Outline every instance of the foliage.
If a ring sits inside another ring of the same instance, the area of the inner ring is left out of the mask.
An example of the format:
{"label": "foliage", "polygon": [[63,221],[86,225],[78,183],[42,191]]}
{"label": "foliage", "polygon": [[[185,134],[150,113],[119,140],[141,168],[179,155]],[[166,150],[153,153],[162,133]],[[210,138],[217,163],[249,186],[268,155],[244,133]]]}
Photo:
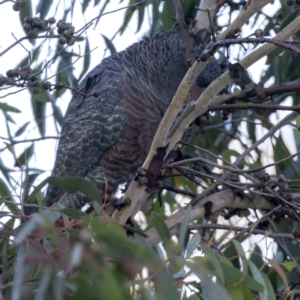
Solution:
{"label": "foliage", "polygon": [[[255,68],[238,75],[220,94],[224,101],[212,105],[190,125],[178,147],[181,153],[166,171],[150,210],[139,213],[133,221],[135,227],[119,225],[114,219],[106,217],[99,202],[94,202],[94,212],[90,214],[77,210],[64,208],[59,203],[50,208],[44,208],[42,189],[48,182],[68,190],[79,191],[99,200],[98,190],[82,179],[48,177],[43,165],[35,166],[33,160],[39,155],[37,148],[39,143],[57,137],[63,120],[61,105],[64,99],[69,99],[78,81],[83,78],[92,65],[94,39],[93,28],[99,31],[104,26],[112,26],[116,10],[122,7],[123,21],[111,37],[103,31],[96,36],[106,45],[102,54],[117,52],[117,40],[122,40],[134,23],[136,35],[177,28],[174,20],[176,12],[172,1],[123,1],[110,11],[109,1],[89,1],[74,2],[19,0],[14,4],[16,26],[24,28],[24,37],[9,48],[0,47],[0,60],[5,59],[21,44],[25,50],[20,62],[13,62],[10,70],[0,70],[0,114],[6,127],[1,130],[0,187],[1,214],[0,249],[1,256],[0,299],[263,299],[296,299],[300,296],[299,235],[299,162],[297,150],[299,146],[299,116],[285,111],[299,111],[298,105],[300,69],[297,48],[290,52],[286,44],[278,47],[266,57],[265,71]],[[278,0],[258,11],[241,30],[241,38],[253,33],[256,38],[262,38],[259,29],[272,39],[278,31],[285,28],[298,17],[299,9],[293,1]],[[235,41],[228,49],[219,49],[216,55],[224,70],[236,71],[232,65],[259,48],[261,44]],[[231,24],[233,19],[245,10],[244,2],[220,1],[214,21],[214,33],[218,35]],[[192,27],[200,1],[192,0],[182,2],[185,22]],[[10,100],[17,94],[29,99],[33,119],[20,123],[21,116],[26,113],[18,102]],[[1,1],[1,11],[11,11],[11,1]],[[211,37],[204,31],[200,33],[207,43]],[[297,46],[298,32],[289,43]],[[37,128],[34,138],[28,137],[33,128]],[[236,32],[227,39],[238,39]],[[52,136],[48,134],[53,131],[53,123],[56,133]],[[36,17],[24,21],[28,15]],[[56,22],[51,18],[55,14]]]}

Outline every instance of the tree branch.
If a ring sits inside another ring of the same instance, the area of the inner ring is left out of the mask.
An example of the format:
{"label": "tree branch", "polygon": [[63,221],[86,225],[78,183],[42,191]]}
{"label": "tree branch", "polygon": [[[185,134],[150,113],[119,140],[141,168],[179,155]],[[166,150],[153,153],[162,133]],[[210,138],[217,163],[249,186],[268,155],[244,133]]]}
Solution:
{"label": "tree branch", "polygon": [[[253,226],[247,227],[248,228],[228,225],[218,224],[196,224],[194,225],[190,225],[188,226],[188,230],[211,229],[221,230],[234,231],[243,232],[243,234],[249,233],[252,234],[260,234],[265,236],[266,237],[275,238],[273,239],[279,238],[283,238],[295,240],[295,238],[293,234],[283,233],[275,233],[268,231],[256,229],[253,229]],[[236,237],[237,236],[233,237],[236,238]]]}
{"label": "tree branch", "polygon": [[[268,200],[263,197],[259,195],[253,197],[250,195],[242,199],[231,191],[226,190],[207,197],[200,202],[197,203],[191,210],[189,217],[189,222],[196,220],[205,216],[206,212],[205,207],[204,209],[206,203],[211,202],[212,204],[211,213],[227,208],[246,209],[251,208],[255,209],[257,206],[265,210],[271,210],[275,207]],[[181,223],[186,212],[187,207],[181,209],[166,220],[165,222],[170,231],[171,236],[178,234],[180,230]],[[155,229],[156,228],[151,228],[144,233],[148,235],[147,241],[150,246],[154,246],[159,243],[161,239]]]}

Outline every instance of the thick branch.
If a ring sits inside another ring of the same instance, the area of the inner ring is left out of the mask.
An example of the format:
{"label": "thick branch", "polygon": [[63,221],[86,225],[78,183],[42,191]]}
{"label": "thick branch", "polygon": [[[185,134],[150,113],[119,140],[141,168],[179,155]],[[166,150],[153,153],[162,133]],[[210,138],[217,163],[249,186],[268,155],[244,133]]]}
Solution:
{"label": "thick branch", "polygon": [[[267,200],[263,197],[259,195],[253,197],[250,202],[246,197],[242,199],[230,191],[223,191],[207,197],[200,202],[195,205],[191,211],[189,218],[189,222],[196,220],[205,216],[206,211],[204,207],[206,203],[211,202],[212,204],[212,208],[211,213],[221,210],[225,208],[230,208],[245,209],[258,207],[264,210],[270,210],[275,207]],[[179,233],[182,220],[186,212],[186,207],[181,209],[166,220],[165,222],[170,231],[170,233],[172,236]],[[151,228],[144,233],[148,235],[147,241],[151,247],[159,243],[161,240],[158,234],[154,228]]]}
{"label": "thick branch", "polygon": [[258,95],[262,95],[266,97],[270,97],[277,94],[289,93],[293,92],[300,91],[300,80],[294,80],[296,81],[282,83],[279,85],[274,86],[267,88],[259,86],[248,88],[235,93],[225,94],[214,98],[210,106],[219,104],[230,101],[236,101],[243,100],[247,99],[251,97],[257,97]]}

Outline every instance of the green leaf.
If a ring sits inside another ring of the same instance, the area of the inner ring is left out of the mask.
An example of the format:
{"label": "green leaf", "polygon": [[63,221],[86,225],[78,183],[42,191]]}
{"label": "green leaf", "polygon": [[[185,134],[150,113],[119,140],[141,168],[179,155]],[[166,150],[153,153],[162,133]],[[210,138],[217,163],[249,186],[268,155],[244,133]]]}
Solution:
{"label": "green leaf", "polygon": [[[244,296],[243,294],[243,299],[246,300],[253,300],[252,294],[249,288],[244,287],[243,290]],[[237,300],[239,300],[238,298]]]}
{"label": "green leaf", "polygon": [[63,120],[63,115],[61,110],[59,106],[57,106],[53,101],[52,104],[53,113],[55,120],[60,124],[58,125],[62,126]]}
{"label": "green leaf", "polygon": [[184,248],[184,244],[187,233],[187,229],[190,217],[191,209],[192,209],[190,204],[188,206],[183,217],[182,222],[180,227],[179,240],[179,250],[181,254],[185,249]]}
{"label": "green leaf", "polygon": [[[25,202],[28,204],[36,204],[39,196],[40,197],[43,195],[37,195],[37,197],[30,199],[28,199],[29,195],[29,193],[32,189],[32,185],[33,186],[36,179],[43,171],[41,170],[35,169],[37,170],[27,168],[25,173],[25,177],[23,177],[23,181],[26,183],[23,186],[23,191],[22,196],[23,202]],[[32,214],[33,210],[32,212],[33,207],[29,208],[30,207],[25,207],[24,210],[25,214],[29,214],[28,215]],[[36,213],[36,209],[34,207],[34,209]]]}
{"label": "green leaf", "polygon": [[[81,42],[85,40],[86,38],[82,36],[77,36],[79,37],[75,37],[75,41],[77,42]],[[71,54],[67,52],[69,55],[70,56],[74,55],[72,56],[79,56],[76,54]]]}
{"label": "green leaf", "polygon": [[44,238],[43,241],[43,246],[45,250],[48,254],[52,253],[55,249],[50,241],[46,238]]}
{"label": "green leaf", "polygon": [[10,218],[6,223],[2,224],[1,223],[0,240],[1,241],[9,239],[10,236],[14,234],[14,228],[13,230],[15,223],[16,218]]}
{"label": "green leaf", "polygon": [[0,102],[0,109],[7,112],[9,111],[11,112],[20,113],[21,111],[15,107],[14,107],[2,102]]}
{"label": "green leaf", "polygon": [[268,259],[268,263],[275,269],[276,273],[280,276],[282,280],[285,285],[285,288],[288,288],[289,285],[287,277],[284,271],[280,265],[280,264],[275,261],[271,259]]}
{"label": "green leaf", "polygon": [[151,31],[154,32],[159,28],[160,13],[159,8],[159,2],[157,1],[152,1],[152,18]]}
{"label": "green leaf", "polygon": [[36,229],[36,223],[33,221],[29,221],[25,223],[24,224],[18,234],[14,240],[15,245],[20,245],[28,236],[29,235]]}
{"label": "green leaf", "polygon": [[67,215],[69,218],[77,220],[75,219],[83,219],[81,218],[87,215],[83,212],[77,209],[71,209],[67,208],[69,209],[60,209],[59,211],[63,214]]}
{"label": "green leaf", "polygon": [[15,136],[16,137],[17,137],[24,133],[26,129],[30,122],[27,122],[23,125],[16,131]]}
{"label": "green leaf", "polygon": [[36,197],[38,204],[39,208],[39,212],[42,212],[43,208],[43,204],[44,200],[43,194],[40,192],[38,192],[36,196]]}
{"label": "green leaf", "polygon": [[101,197],[96,187],[92,184],[84,179],[80,178],[72,177],[66,177],[62,178],[54,176],[50,176],[44,180],[37,186],[35,188],[31,194],[29,198],[33,197],[48,183],[54,186],[67,191],[74,192],[82,192],[92,200],[95,200],[100,201]]}
{"label": "green leaf", "polygon": [[[259,283],[254,279],[251,276],[243,274],[240,270],[231,266],[227,263],[225,263],[221,259],[219,263],[220,263],[225,280],[226,283],[230,285],[237,285],[239,284],[250,289],[258,292],[262,292],[264,290],[264,286]],[[209,256],[203,257],[193,257],[194,264],[187,261],[186,263],[190,268],[196,272],[195,266],[201,266],[201,269],[207,274],[214,276],[218,276],[215,269],[208,257]]]}
{"label": "green leaf", "polygon": [[286,269],[289,271],[290,271],[294,268],[295,268],[296,265],[295,262],[291,261],[287,261],[279,264],[281,265]]}
{"label": "green leaf", "polygon": [[82,13],[84,13],[87,8],[90,1],[91,0],[84,0],[82,4]]}
{"label": "green leaf", "polygon": [[233,243],[238,253],[241,258],[242,263],[243,267],[243,273],[246,274],[248,273],[248,262],[246,258],[245,253],[241,245],[238,241],[234,240],[233,239]]}
{"label": "green leaf", "polygon": [[0,178],[0,204],[2,204],[4,200],[10,200],[11,196],[10,198],[11,193],[9,188],[8,188],[6,184],[2,178]]}
{"label": "green leaf", "polygon": [[264,287],[262,291],[259,291],[260,299],[263,300],[268,300],[269,298],[267,286],[263,276],[262,275],[262,274],[255,265],[255,264],[250,261],[249,264],[250,268],[254,278],[257,282],[260,282],[263,287]]}
{"label": "green leaf", "polygon": [[[287,14],[287,15],[281,24],[278,31],[280,31],[283,29],[293,21],[294,21],[297,16],[298,16],[300,8],[296,9],[292,12]],[[286,50],[282,47],[276,47],[275,50],[270,53],[267,58],[266,65],[270,65],[273,61],[273,64],[281,55]]]}
{"label": "green leaf", "polygon": [[54,224],[56,220],[57,220],[61,217],[61,213],[57,211],[51,211],[50,209],[46,209],[42,211],[40,215],[45,219],[51,222],[51,224]]}
{"label": "green leaf", "polygon": [[205,255],[209,260],[209,261],[212,265],[217,275],[217,277],[224,286],[225,284],[225,280],[224,275],[220,262],[214,253],[209,248],[204,245],[201,245],[202,250]]}
{"label": "green leaf", "polygon": [[[144,4],[147,2],[142,2],[141,4],[137,6],[138,14],[138,21],[136,33],[138,33],[140,30],[144,20],[144,16],[145,10],[146,5]],[[168,0],[167,2],[169,2]]]}
{"label": "green leaf", "polygon": [[[27,0],[27,4],[22,8],[20,10],[20,15],[19,13],[20,19],[20,21],[22,25],[24,24],[24,20],[26,16],[31,16],[33,15],[32,8],[32,0]],[[33,44],[35,44],[35,40],[31,39],[28,40]],[[26,34],[26,35],[28,34],[24,31]],[[46,0],[45,2],[47,2]]]}
{"label": "green leaf", "polygon": [[103,38],[108,49],[110,50],[111,54],[116,53],[116,49],[111,40],[106,37],[105,35],[101,34]]}
{"label": "green leaf", "polygon": [[232,267],[233,265],[231,261],[226,257],[223,255],[221,255],[217,257],[219,258],[219,259],[222,264]]}
{"label": "green leaf", "polygon": [[40,283],[36,291],[35,295],[34,300],[45,299],[47,295],[47,292],[51,277],[51,269],[49,265],[43,269],[43,272],[39,282]]}
{"label": "green leaf", "polygon": [[125,14],[124,21],[119,30],[121,36],[123,34],[133,15],[134,11],[134,9],[129,9],[131,8],[127,9]]}
{"label": "green leaf", "polygon": [[[7,125],[9,121],[10,122],[15,125],[16,125],[15,121],[13,119],[10,114],[6,113],[8,112],[3,111],[4,114],[6,118],[7,123]],[[7,128],[8,130],[8,125]]]}
{"label": "green leaf", "polygon": [[175,23],[173,19],[175,16],[176,18],[176,12],[172,1],[164,1],[164,4],[161,17],[162,17],[163,27],[165,30],[172,28],[172,27]]}
{"label": "green leaf", "polygon": [[24,268],[25,262],[24,264],[25,256],[25,246],[21,245],[20,245],[17,250],[16,260],[14,266],[14,273],[12,289],[11,295],[11,299],[22,299],[21,295],[24,275]]}
{"label": "green leaf", "polygon": [[169,230],[166,224],[163,220],[157,213],[153,212],[151,214],[150,220],[152,225],[156,230],[163,242],[164,241],[169,241],[171,237]]}
{"label": "green leaf", "polygon": [[[208,262],[208,260],[204,257],[196,257],[192,259],[195,262],[187,261],[186,260],[186,264],[193,272],[194,270],[195,275],[199,277],[201,281],[201,288],[203,297],[200,299],[211,300],[219,299],[226,300],[232,300],[232,299],[225,288],[220,284],[217,281],[216,283],[212,281],[210,276],[209,275],[210,273],[206,267],[207,265],[202,263],[206,261]],[[210,262],[208,264],[211,266]]]}
{"label": "green leaf", "polygon": [[226,282],[228,282],[234,284],[240,284],[245,287],[250,288],[255,291],[260,292],[264,291],[264,286],[262,285],[260,281],[259,282],[255,280],[256,278],[253,279],[250,275],[246,275],[237,269],[233,267],[227,266],[229,265],[224,265],[221,263],[225,278]]}
{"label": "green leaf", "polygon": [[101,278],[101,282],[103,293],[103,299],[111,299],[122,300],[124,299],[124,295],[123,295],[115,276],[114,277],[112,272],[104,272],[102,277]]}
{"label": "green leaf", "polygon": [[15,156],[15,152],[14,148],[11,144],[4,142],[5,146],[6,144],[6,149],[12,154],[14,155],[12,156]]}
{"label": "green leaf", "polygon": [[90,61],[91,57],[89,41],[88,38],[86,38],[85,51],[83,67],[82,71],[79,77],[79,82],[82,78],[82,77],[86,75],[86,73],[88,70],[90,66]]}
{"label": "green leaf", "polygon": [[46,102],[40,101],[36,99],[45,99],[41,97],[39,98],[34,97],[37,95],[33,95],[31,101],[34,117],[39,129],[39,131],[42,137],[46,136],[45,135],[46,125]]}
{"label": "green leaf", "polygon": [[[11,196],[11,192],[10,190],[2,178],[0,178],[0,203],[2,203],[6,200],[7,200],[11,201],[16,202],[14,198]],[[5,204],[10,211],[16,213],[20,211],[20,209],[15,205],[11,203],[5,203]]]}
{"label": "green leaf", "polygon": [[[2,275],[1,273],[2,284],[6,282],[10,275],[9,272],[9,268],[7,246],[8,242],[6,240],[3,245],[2,260]],[[5,290],[4,291],[5,293]]]}
{"label": "green leaf", "polygon": [[223,159],[224,159],[230,162],[230,160],[231,156],[238,157],[240,156],[239,152],[238,152],[235,150],[229,149],[225,149],[227,150],[223,151],[222,155]]}
{"label": "green leaf", "polygon": [[228,288],[229,292],[232,297],[233,300],[244,300],[244,287],[243,287],[240,285],[232,285],[234,286],[229,286]]}
{"label": "green leaf", "polygon": [[282,22],[280,26],[279,31],[281,31],[282,30],[299,16],[300,8],[298,8],[294,10],[290,13],[288,13],[284,20]]}
{"label": "green leaf", "polygon": [[100,201],[101,197],[96,187],[85,179],[79,178],[67,177],[61,178],[53,176],[50,176],[48,182],[52,185],[61,189],[66,190],[72,192],[82,192],[92,200],[96,200]]}
{"label": "green leaf", "polygon": [[[266,289],[267,293],[267,297],[266,299],[270,300],[274,300],[278,299],[275,294],[274,289],[267,275],[263,273],[261,274],[265,282]],[[262,297],[261,299],[263,299]]]}
{"label": "green leaf", "polygon": [[34,144],[31,145],[31,146],[26,149],[25,150],[17,159],[14,166],[16,167],[20,167],[20,168],[25,165],[26,165],[28,161],[29,161],[32,156],[34,152]]}
{"label": "green leaf", "polygon": [[185,257],[187,258],[191,258],[190,257],[197,248],[199,245],[201,241],[201,237],[198,231],[196,231],[192,236],[187,246],[186,251]]}
{"label": "green leaf", "polygon": [[37,13],[40,13],[40,17],[43,21],[44,20],[48,13],[52,5],[53,1],[54,0],[50,0],[44,1],[45,0],[40,0],[39,5],[38,3]]}

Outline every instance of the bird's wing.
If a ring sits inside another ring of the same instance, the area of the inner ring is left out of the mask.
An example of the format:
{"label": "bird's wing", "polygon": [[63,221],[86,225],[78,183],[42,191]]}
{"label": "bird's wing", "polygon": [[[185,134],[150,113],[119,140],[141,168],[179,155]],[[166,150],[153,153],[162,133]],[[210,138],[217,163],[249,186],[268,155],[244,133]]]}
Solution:
{"label": "bird's wing", "polygon": [[[70,103],[65,116],[58,147],[56,160],[53,172],[54,176],[69,176],[84,177],[88,171],[101,157],[106,149],[112,146],[119,138],[123,127],[124,117],[124,101],[121,100],[118,90],[120,86],[122,78],[122,70],[120,61],[116,58],[104,62],[91,71],[79,85],[77,90],[81,94],[75,93]],[[63,193],[52,186],[49,186],[45,200],[46,205],[56,202]],[[97,96],[90,95],[93,91],[97,91]]]}

